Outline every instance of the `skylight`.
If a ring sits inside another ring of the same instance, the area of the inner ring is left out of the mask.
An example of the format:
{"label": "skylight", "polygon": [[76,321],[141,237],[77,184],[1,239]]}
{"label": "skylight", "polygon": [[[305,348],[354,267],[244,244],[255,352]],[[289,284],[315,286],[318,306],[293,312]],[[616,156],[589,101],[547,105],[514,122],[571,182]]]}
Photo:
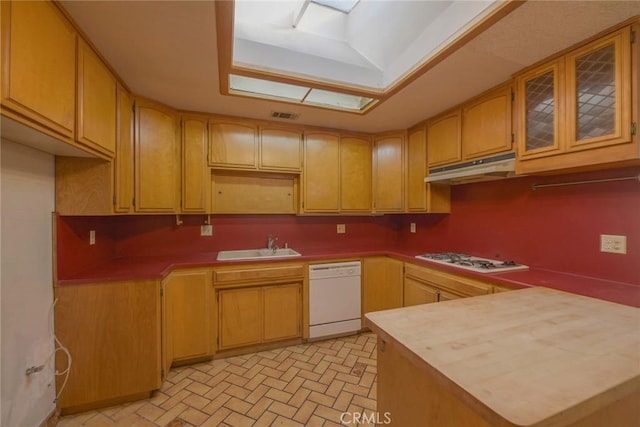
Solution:
{"label": "skylight", "polygon": [[[219,37],[228,48],[219,51],[226,56],[221,65],[224,92],[319,106],[365,112],[373,105],[382,101],[431,66],[430,61],[454,45],[454,50],[463,45],[457,41],[463,36],[470,40],[480,23],[497,22],[501,9],[515,8],[516,3],[502,0],[442,0],[438,1],[362,0],[235,0],[231,2],[221,2],[216,11],[219,27],[232,29]],[[281,75],[291,84],[280,86],[271,81]],[[239,77],[250,73],[258,82]]]}
{"label": "skylight", "polygon": [[320,106],[330,108],[357,112],[361,112],[376,101],[374,98],[365,97],[288,84],[236,75],[230,75],[230,90],[237,94],[270,99],[276,99],[299,104]]}
{"label": "skylight", "polygon": [[344,13],[348,13],[355,7],[359,0],[310,0],[314,3],[329,7],[340,11]]}

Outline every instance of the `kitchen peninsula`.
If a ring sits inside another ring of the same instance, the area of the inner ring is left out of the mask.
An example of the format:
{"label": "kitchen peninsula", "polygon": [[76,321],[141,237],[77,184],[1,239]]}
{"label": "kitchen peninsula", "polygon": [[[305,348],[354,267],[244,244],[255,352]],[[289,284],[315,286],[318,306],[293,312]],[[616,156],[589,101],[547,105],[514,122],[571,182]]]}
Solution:
{"label": "kitchen peninsula", "polygon": [[420,425],[439,426],[463,425],[468,426],[635,426],[640,420],[640,411],[637,406],[640,396],[640,310],[634,308],[544,288],[535,288],[366,314],[368,326],[378,334],[378,415],[388,414],[393,425],[408,427]]}

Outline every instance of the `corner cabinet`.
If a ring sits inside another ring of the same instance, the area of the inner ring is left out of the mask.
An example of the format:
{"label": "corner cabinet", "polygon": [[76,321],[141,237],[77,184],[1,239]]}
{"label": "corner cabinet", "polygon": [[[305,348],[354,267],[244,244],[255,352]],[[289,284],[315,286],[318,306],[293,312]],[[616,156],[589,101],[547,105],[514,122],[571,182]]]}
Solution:
{"label": "corner cabinet", "polygon": [[156,103],[138,98],[135,103],[135,206],[136,212],[161,213],[175,213],[178,209],[180,173],[180,150],[177,115],[174,111]]}
{"label": "corner cabinet", "polygon": [[[54,289],[57,302],[55,309],[55,329],[57,338],[68,348],[73,360],[67,382],[58,401],[63,414],[76,412],[125,401],[149,397],[152,391],[158,389],[162,382],[161,353],[161,314],[160,283],[156,280],[143,280],[62,286]],[[56,352],[56,370],[63,372],[67,367],[67,360],[62,352]],[[57,376],[59,391],[65,376]]]}
{"label": "corner cabinet", "polygon": [[67,142],[73,142],[75,127],[76,89],[76,32],[53,2],[3,1],[1,5],[2,25],[2,113],[8,116],[53,136],[61,137]]}
{"label": "corner cabinet", "polygon": [[404,212],[405,190],[405,146],[406,132],[395,132],[376,136],[374,141],[373,168],[374,208],[375,212],[388,213],[399,213]]}
{"label": "corner cabinet", "polygon": [[426,184],[423,179],[428,175],[427,164],[427,150],[426,129],[424,124],[410,129],[408,133],[407,152],[407,178],[406,211],[410,213],[416,212],[435,213],[450,213],[450,186],[437,184]]}
{"label": "corner cabinet", "polygon": [[207,117],[186,115],[181,118],[181,156],[182,162],[181,211],[187,213],[204,213],[208,212],[210,204],[209,200],[211,183],[211,175],[207,163],[207,150],[208,128]]}
{"label": "corner cabinet", "polygon": [[387,257],[371,257],[363,259],[363,272],[362,313],[365,314],[369,312],[398,308],[402,307],[403,287],[403,262]]}
{"label": "corner cabinet", "polygon": [[627,26],[530,70],[516,77],[518,161],[518,172],[527,173],[582,169],[593,169],[637,163],[639,156],[637,138],[632,133],[632,123],[637,122],[637,109],[632,106],[632,98],[637,97],[632,77],[637,70],[637,44],[631,42],[631,27]]}

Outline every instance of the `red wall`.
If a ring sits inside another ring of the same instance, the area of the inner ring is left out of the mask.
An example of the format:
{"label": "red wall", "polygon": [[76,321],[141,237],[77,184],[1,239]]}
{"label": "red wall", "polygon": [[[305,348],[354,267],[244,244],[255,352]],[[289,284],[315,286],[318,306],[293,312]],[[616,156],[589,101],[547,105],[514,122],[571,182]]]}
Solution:
{"label": "red wall", "polygon": [[[515,178],[508,180],[461,185],[452,187],[452,213],[448,215],[415,215],[395,218],[398,228],[398,243],[400,247],[423,252],[436,251],[458,251],[486,257],[508,259],[531,266],[630,283],[640,284],[640,184],[637,180],[543,188],[532,190],[532,184],[552,183],[634,176],[640,173],[639,167],[624,170],[557,176]],[[627,235],[627,256],[600,252],[600,234]],[[417,223],[417,234],[411,234],[408,229],[411,222]]]}
{"label": "red wall", "polygon": [[[511,259],[531,266],[630,283],[640,284],[640,182],[628,181],[568,186],[531,190],[532,183],[551,183],[639,175],[640,167],[606,172],[544,177],[525,177],[499,181],[456,186],[452,187],[452,213],[448,215],[405,215],[358,217],[324,217],[281,215],[248,216],[212,215],[213,237],[200,237],[200,226],[207,219],[204,215],[182,216],[184,224],[177,227],[174,216],[59,217],[57,223],[58,263],[58,277],[68,277],[116,257],[180,255],[223,250],[264,247],[269,233],[278,236],[281,248],[286,243],[299,251],[337,248],[358,250],[398,248],[412,252],[457,251],[485,257]],[[628,255],[599,253],[599,234],[619,234],[627,236]],[[89,229],[96,229],[96,246],[88,246]],[[335,228],[338,223],[346,224],[348,233],[338,235]],[[410,222],[418,223],[417,234],[408,233]]]}

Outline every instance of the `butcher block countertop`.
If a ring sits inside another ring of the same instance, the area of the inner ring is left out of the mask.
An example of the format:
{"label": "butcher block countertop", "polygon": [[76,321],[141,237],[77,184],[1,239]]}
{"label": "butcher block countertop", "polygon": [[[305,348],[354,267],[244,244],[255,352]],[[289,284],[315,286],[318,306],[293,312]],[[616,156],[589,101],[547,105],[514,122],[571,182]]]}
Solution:
{"label": "butcher block countertop", "polygon": [[[518,426],[558,426],[569,425],[586,416],[630,395],[640,393],[640,309],[541,287],[365,314],[367,325],[383,340],[395,342],[405,358],[422,370],[433,376],[459,399],[470,407],[491,425]],[[635,413],[633,425],[640,419],[639,401],[630,410]]]}

